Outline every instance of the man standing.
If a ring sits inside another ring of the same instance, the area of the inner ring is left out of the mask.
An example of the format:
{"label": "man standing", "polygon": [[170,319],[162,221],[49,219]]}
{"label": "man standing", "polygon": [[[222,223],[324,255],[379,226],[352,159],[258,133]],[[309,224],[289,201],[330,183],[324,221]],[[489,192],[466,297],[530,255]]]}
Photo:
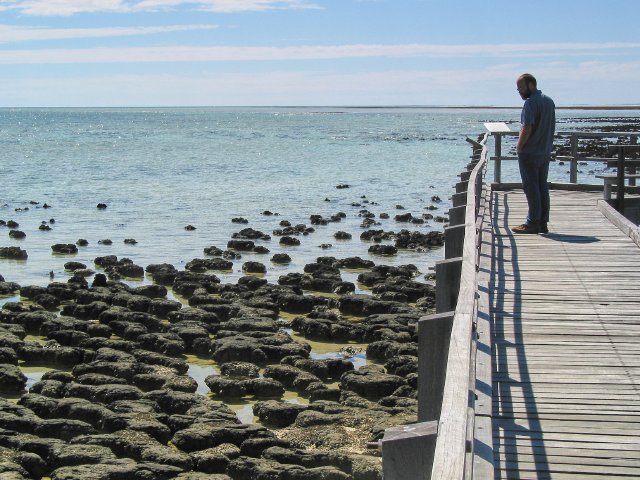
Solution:
{"label": "man standing", "polygon": [[550,200],[547,178],[555,130],[555,105],[552,99],[537,89],[537,81],[533,75],[526,73],[517,78],[517,91],[525,102],[521,114],[521,126],[517,146],[518,161],[522,182],[528,205],[528,215],[525,223],[511,229],[514,233],[527,234],[548,233],[547,224],[549,220]]}

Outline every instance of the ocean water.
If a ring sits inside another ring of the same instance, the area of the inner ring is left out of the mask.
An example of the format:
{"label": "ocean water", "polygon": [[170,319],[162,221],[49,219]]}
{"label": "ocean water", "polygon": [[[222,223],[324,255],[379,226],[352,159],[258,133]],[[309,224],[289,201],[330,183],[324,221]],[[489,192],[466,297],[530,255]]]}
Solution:
{"label": "ocean water", "polygon": [[[9,281],[25,284],[47,285],[50,270],[59,282],[70,277],[63,264],[71,260],[86,263],[92,269],[95,256],[112,255],[129,258],[139,265],[167,262],[182,268],[191,259],[204,257],[202,248],[213,245],[224,249],[232,234],[247,226],[270,234],[282,220],[310,225],[309,218],[313,213],[328,217],[340,211],[347,215],[342,222],[316,227],[316,232],[302,238],[299,247],[281,247],[275,235],[270,242],[257,242],[272,250],[267,256],[250,253],[235,261],[233,271],[218,275],[226,282],[238,281],[244,260],[262,261],[268,268],[266,276],[272,282],[285,272],[298,271],[321,254],[342,257],[358,255],[380,263],[397,264],[413,263],[425,274],[442,255],[441,249],[425,253],[403,252],[388,258],[368,256],[368,243],[360,240],[360,209],[368,209],[377,216],[384,211],[392,217],[374,228],[392,229],[442,230],[444,224],[431,221],[419,226],[394,222],[395,214],[409,212],[419,217],[429,205],[436,205],[435,215],[445,215],[458,173],[467,165],[470,147],[464,138],[484,133],[483,121],[505,121],[518,128],[519,111],[515,109],[325,108],[133,108],[129,109],[0,109],[0,219],[17,221],[27,238],[20,240],[9,238],[7,227],[0,227],[0,246],[18,246],[28,251],[28,261],[0,260],[0,273]],[[593,127],[635,117],[639,112],[571,111],[558,111],[559,130]],[[52,255],[51,244],[74,243],[82,237],[90,242],[75,255]],[[288,252],[294,261],[286,267],[270,263],[272,254]],[[567,182],[567,166],[552,165],[550,178]],[[503,180],[518,179],[514,161],[503,167]],[[340,229],[354,234],[351,241],[336,241],[332,235]],[[230,222],[234,217],[244,217],[249,223],[245,225]],[[37,229],[43,221],[52,226],[50,232]],[[354,281],[357,273],[344,273],[345,280]],[[128,237],[137,240],[136,246],[123,244]],[[112,239],[113,245],[98,244],[102,239]],[[105,211],[96,208],[98,202],[107,204]],[[149,282],[145,280],[127,280],[133,284]],[[184,229],[188,224],[197,228],[191,232]],[[266,210],[280,215],[263,216]],[[436,195],[442,202],[431,202]]]}
{"label": "ocean water", "polygon": [[[295,247],[281,247],[275,234],[270,241],[256,241],[270,250],[269,254],[244,253],[229,272],[215,272],[223,282],[237,282],[244,261],[260,261],[267,266],[266,278],[272,282],[288,272],[303,272],[304,265],[325,254],[341,258],[357,255],[384,264],[414,264],[420,269],[420,281],[443,255],[442,248],[424,252],[402,251],[390,258],[368,255],[369,242],[360,241],[363,208],[375,214],[379,230],[443,230],[443,224],[430,220],[421,225],[398,223],[393,217],[400,213],[446,215],[457,176],[466,166],[472,149],[464,139],[484,133],[483,122],[507,121],[515,131],[518,127],[519,110],[426,109],[288,108],[224,109],[210,108],[134,109],[0,109],[0,220],[17,222],[27,238],[20,240],[9,238],[9,228],[0,226],[0,246],[18,246],[29,253],[26,261],[0,259],[0,273],[6,280],[25,285],[48,285],[51,271],[56,281],[65,281],[72,275],[64,269],[65,262],[78,261],[99,272],[92,260],[103,255],[126,257],[143,267],[153,263],[171,263],[181,270],[191,259],[204,257],[203,248],[214,245],[224,249],[234,233],[248,226],[271,235],[282,220],[310,226],[310,214],[328,217],[342,211],[346,217],[340,222],[317,227]],[[558,111],[559,130],[611,127],[637,121],[635,112]],[[220,371],[214,360],[187,355],[190,376],[198,381],[198,394],[209,394],[203,379]],[[309,341],[287,329],[295,340],[310,343],[312,358],[343,358],[342,345]],[[252,412],[253,398],[227,402],[244,424],[257,421]],[[73,243],[82,238],[89,242],[74,255],[53,255],[51,244]],[[48,368],[20,363],[31,387]],[[366,345],[350,345],[356,354],[347,356],[357,368],[367,363]],[[568,181],[567,166],[553,163],[549,174],[553,181]],[[516,162],[503,163],[503,181],[518,181]],[[293,258],[288,266],[270,262],[271,255],[284,252]],[[588,166],[580,174],[580,181],[589,181],[600,166]],[[286,392],[285,401],[301,403],[309,402],[294,392]],[[353,234],[352,240],[336,240],[333,235],[340,230]],[[342,271],[343,280],[356,282],[358,271]],[[132,286],[151,282],[146,278],[124,280]],[[0,305],[20,297],[0,296]],[[513,148],[513,138],[503,146],[503,153]],[[232,223],[235,217],[245,217],[247,224]],[[43,222],[51,227],[50,231],[38,230]],[[136,239],[137,245],[124,244],[124,239]],[[112,245],[99,244],[99,240],[112,239]],[[96,209],[98,202],[108,205],[104,210]],[[279,215],[262,215],[265,209]],[[379,218],[385,211],[391,218]]]}

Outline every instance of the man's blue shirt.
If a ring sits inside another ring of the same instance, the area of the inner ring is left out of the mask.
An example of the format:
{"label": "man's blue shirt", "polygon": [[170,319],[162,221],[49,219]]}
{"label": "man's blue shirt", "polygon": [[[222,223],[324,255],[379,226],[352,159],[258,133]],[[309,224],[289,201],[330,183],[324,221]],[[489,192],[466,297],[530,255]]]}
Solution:
{"label": "man's blue shirt", "polygon": [[555,130],[555,104],[551,98],[542,94],[541,90],[536,90],[525,102],[521,114],[521,123],[523,127],[529,125],[533,128],[531,134],[521,153],[537,157],[544,157],[549,158],[553,147],[553,141]]}

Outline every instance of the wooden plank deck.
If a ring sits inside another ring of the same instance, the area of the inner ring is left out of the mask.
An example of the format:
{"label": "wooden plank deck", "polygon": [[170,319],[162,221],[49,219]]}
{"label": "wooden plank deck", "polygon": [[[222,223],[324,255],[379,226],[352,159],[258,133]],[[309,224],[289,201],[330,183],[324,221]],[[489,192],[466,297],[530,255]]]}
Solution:
{"label": "wooden plank deck", "polygon": [[491,309],[493,321],[493,398],[492,415],[495,479],[640,479],[640,248],[606,219],[596,206],[600,193],[553,191],[549,235],[513,235],[509,227],[521,224],[526,216],[526,200],[522,191],[493,192],[493,266],[491,276]]}

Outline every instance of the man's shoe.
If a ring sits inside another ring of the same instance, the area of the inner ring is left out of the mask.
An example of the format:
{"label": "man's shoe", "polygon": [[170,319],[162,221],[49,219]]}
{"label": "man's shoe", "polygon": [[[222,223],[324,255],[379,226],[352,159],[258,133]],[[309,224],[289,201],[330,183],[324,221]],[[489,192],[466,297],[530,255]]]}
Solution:
{"label": "man's shoe", "polygon": [[512,231],[517,234],[536,234],[540,232],[540,227],[536,225],[530,225],[525,223],[525,224],[520,225],[512,228]]}
{"label": "man's shoe", "polygon": [[547,223],[542,223],[539,228],[539,233],[543,234],[547,234],[549,232],[548,229]]}

